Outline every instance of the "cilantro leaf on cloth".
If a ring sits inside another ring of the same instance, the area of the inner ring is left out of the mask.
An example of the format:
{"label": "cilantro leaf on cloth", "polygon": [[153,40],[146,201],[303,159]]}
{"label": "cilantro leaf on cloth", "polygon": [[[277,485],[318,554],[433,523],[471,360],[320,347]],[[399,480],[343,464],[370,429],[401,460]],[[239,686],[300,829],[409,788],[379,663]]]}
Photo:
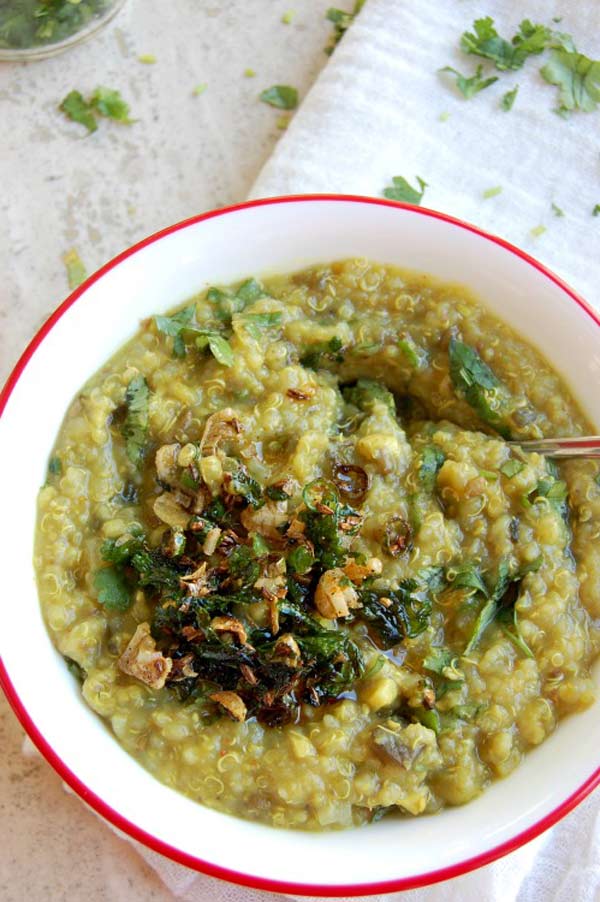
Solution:
{"label": "cilantro leaf on cloth", "polygon": [[417,176],[417,181],[421,190],[420,192],[409,184],[406,179],[400,176],[396,176],[392,178],[392,185],[385,188],[382,194],[388,199],[416,205],[420,205],[427,184],[424,180]]}
{"label": "cilantro leaf on cloth", "polygon": [[519,85],[517,85],[511,90],[506,92],[503,96],[501,100],[501,106],[504,111],[510,111],[513,106],[519,89]]}
{"label": "cilantro leaf on cloth", "polygon": [[553,50],[549,60],[540,70],[543,78],[549,83],[555,85],[559,88],[559,112],[571,111],[577,109],[589,112],[594,111],[600,101],[600,61],[590,59],[582,54],[565,50]]}
{"label": "cilantro leaf on cloth", "polygon": [[552,31],[544,25],[534,24],[529,20],[523,20],[516,35],[509,41],[500,37],[494,25],[494,21],[490,16],[473,21],[473,32],[464,32],[460,41],[461,48],[465,53],[477,55],[492,61],[498,70],[518,69],[522,67],[528,56],[541,53],[552,39],[553,35]]}
{"label": "cilantro leaf on cloth", "polygon": [[265,103],[279,109],[290,110],[295,109],[298,104],[298,93],[296,88],[286,85],[275,85],[263,91],[260,95],[260,100]]}
{"label": "cilantro leaf on cloth", "polygon": [[326,19],[332,23],[334,27],[332,36],[328,44],[325,48],[324,52],[331,55],[337,45],[353,22],[356,16],[363,7],[365,0],[355,0],[354,6],[351,12],[332,7],[327,10]]}
{"label": "cilantro leaf on cloth", "polygon": [[450,72],[456,76],[456,85],[459,90],[466,99],[470,99],[477,93],[496,82],[499,79],[495,76],[487,78],[482,78],[483,69],[481,64],[471,77],[467,77],[452,67],[448,66],[442,68],[440,72]]}

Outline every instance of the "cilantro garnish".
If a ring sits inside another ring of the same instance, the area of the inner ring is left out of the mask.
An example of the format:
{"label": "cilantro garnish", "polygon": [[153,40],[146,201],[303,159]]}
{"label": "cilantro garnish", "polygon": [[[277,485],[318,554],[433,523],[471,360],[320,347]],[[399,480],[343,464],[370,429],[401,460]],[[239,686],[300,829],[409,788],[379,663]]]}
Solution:
{"label": "cilantro garnish", "polygon": [[461,49],[468,54],[473,54],[491,60],[498,70],[504,71],[510,69],[514,70],[522,67],[528,56],[541,53],[552,38],[553,34],[546,26],[534,24],[529,20],[523,20],[516,35],[509,41],[501,38],[495,28],[493,20],[490,16],[473,21],[473,33],[467,32],[463,33],[460,43]]}
{"label": "cilantro garnish", "polygon": [[426,187],[428,186],[426,182],[418,176],[416,177],[420,188],[420,192],[409,184],[406,179],[400,176],[396,176],[392,178],[392,185],[385,188],[383,192],[384,197],[393,200],[416,205],[420,205]]}
{"label": "cilantro garnish", "polygon": [[510,438],[510,432],[506,422],[506,416],[509,412],[510,396],[506,388],[474,348],[452,337],[449,347],[449,364],[451,380],[456,390],[483,420],[505,438]]}
{"label": "cilantro garnish", "polygon": [[298,93],[296,88],[286,85],[275,85],[263,91],[260,95],[260,100],[267,104],[279,109],[290,110],[295,109],[298,104]]}
{"label": "cilantro garnish", "polygon": [[149,406],[150,390],[144,377],[139,373],[128,383],[125,399],[126,411],[125,420],[122,426],[122,433],[126,441],[126,449],[129,460],[137,467],[141,464],[145,452],[148,433],[149,417]]}
{"label": "cilantro garnish", "polygon": [[577,109],[588,112],[594,111],[600,101],[600,61],[590,59],[575,51],[561,50],[552,50],[549,62],[540,70],[543,78],[549,83],[555,85],[559,88],[559,104],[558,111],[564,113]]}
{"label": "cilantro garnish", "polygon": [[256,340],[260,340],[263,329],[264,330],[281,324],[282,316],[282,312],[271,312],[269,313],[245,314],[238,318],[243,325],[247,332]]}
{"label": "cilantro garnish", "polygon": [[452,67],[448,66],[442,68],[440,72],[450,72],[456,76],[456,85],[459,90],[466,99],[470,99],[482,90],[490,86],[499,79],[495,76],[484,78],[482,77],[483,67],[480,65],[471,77],[467,77]]}
{"label": "cilantro garnish", "polygon": [[87,277],[87,273],[84,265],[76,249],[72,248],[63,255],[63,261],[66,268],[69,287],[72,290],[78,287]]}
{"label": "cilantro garnish", "polygon": [[110,4],[110,0],[48,0],[27,0],[27,2],[8,2],[4,0],[0,5],[0,47],[24,49],[41,45],[57,43],[69,37],[88,25],[92,19],[104,13]]}
{"label": "cilantro garnish", "polygon": [[97,121],[99,116],[110,118],[123,124],[132,124],[133,120],[129,119],[129,106],[123,99],[117,90],[99,86],[87,101],[79,91],[71,91],[62,101],[58,108],[69,118],[73,121],[83,125],[91,133],[97,130]]}
{"label": "cilantro garnish", "polygon": [[600,215],[600,203],[595,205],[592,211],[592,216],[596,217]]}
{"label": "cilantro garnish", "polygon": [[329,8],[326,14],[326,19],[332,23],[334,27],[330,41],[325,48],[325,53],[331,55],[339,42],[343,37],[348,29],[353,23],[354,19],[363,7],[365,0],[355,0],[353,10],[350,12],[333,7]]}
{"label": "cilantro garnish", "polygon": [[131,593],[122,571],[117,569],[113,565],[99,569],[95,574],[93,584],[98,597],[98,601],[106,608],[110,610],[125,611],[130,607],[132,599]]}
{"label": "cilantro garnish", "polygon": [[564,217],[564,211],[557,205],[553,202],[552,201],[551,207],[554,214],[558,217]]}
{"label": "cilantro garnish", "polygon": [[501,106],[504,111],[510,111],[513,106],[519,89],[519,85],[516,85],[513,89],[505,93],[502,98],[501,102]]}

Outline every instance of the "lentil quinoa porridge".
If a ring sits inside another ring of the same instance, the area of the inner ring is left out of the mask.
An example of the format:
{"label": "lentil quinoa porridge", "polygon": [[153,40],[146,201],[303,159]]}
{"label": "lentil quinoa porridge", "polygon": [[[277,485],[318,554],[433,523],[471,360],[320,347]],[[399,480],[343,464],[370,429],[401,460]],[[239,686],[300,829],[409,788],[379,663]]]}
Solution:
{"label": "lentil quinoa porridge", "polygon": [[467,802],[518,765],[526,750],[544,741],[561,717],[595,700],[589,668],[600,647],[600,489],[596,464],[579,460],[556,466],[507,444],[507,439],[583,433],[591,429],[564,384],[540,354],[458,286],[359,259],[202,293],[170,316],[155,316],[82,388],[65,417],[40,495],[35,562],[42,608],[52,639],[81,683],[84,699],[109,725],[120,743],[158,779],[207,806],[277,826],[310,829],[352,827],[394,812],[412,816]]}

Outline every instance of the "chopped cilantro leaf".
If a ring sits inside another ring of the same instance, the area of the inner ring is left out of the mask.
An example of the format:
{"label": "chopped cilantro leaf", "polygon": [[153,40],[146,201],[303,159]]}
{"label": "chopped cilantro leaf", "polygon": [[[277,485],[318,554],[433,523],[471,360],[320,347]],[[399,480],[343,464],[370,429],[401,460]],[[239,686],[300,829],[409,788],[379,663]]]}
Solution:
{"label": "chopped cilantro leaf", "polygon": [[446,66],[439,71],[444,72],[450,72],[456,76],[456,85],[459,90],[466,99],[470,99],[482,90],[492,85],[498,78],[494,76],[487,78],[482,78],[483,69],[481,64],[471,77],[467,77],[452,67]]}
{"label": "chopped cilantro leaf", "polygon": [[198,335],[196,339],[196,345],[201,349],[207,345],[211,353],[218,362],[227,367],[232,367],[234,360],[233,351],[228,341],[223,336],[216,332],[208,330],[194,330],[194,333]]}
{"label": "chopped cilantro leaf", "polygon": [[140,465],[144,455],[148,432],[149,416],[149,404],[150,390],[144,377],[139,373],[128,384],[125,397],[125,402],[127,410],[121,432],[126,440],[127,457],[136,466]]}
{"label": "chopped cilantro leaf", "polygon": [[119,91],[100,86],[91,95],[90,99],[86,101],[79,91],[71,91],[62,101],[59,108],[68,118],[85,126],[89,133],[97,130],[97,119],[98,115],[118,121],[124,124],[131,124],[133,120],[129,119],[129,106],[122,98]]}
{"label": "chopped cilantro leaf", "polygon": [[84,265],[76,249],[72,248],[63,255],[63,259],[67,272],[67,277],[70,290],[73,290],[78,287],[87,277],[87,273]]}
{"label": "chopped cilantro leaf", "polygon": [[103,116],[125,124],[131,124],[132,120],[129,117],[130,106],[122,99],[119,91],[100,86],[94,91],[90,99],[90,103],[99,114]]}
{"label": "chopped cilantro leaf", "polygon": [[502,186],[497,186],[486,189],[481,196],[485,199],[489,199],[494,197],[500,194],[503,190]]}
{"label": "chopped cilantro leaf", "polygon": [[295,109],[298,104],[298,91],[293,87],[285,85],[275,85],[263,91],[260,95],[260,100],[267,104],[279,109],[290,110]]}
{"label": "chopped cilantro leaf", "polygon": [[519,89],[519,85],[517,85],[511,90],[506,92],[503,96],[501,100],[501,106],[504,111],[510,111],[513,106]]}
{"label": "chopped cilantro leaf", "polygon": [[600,61],[592,60],[575,51],[559,50],[553,50],[548,63],[540,70],[543,78],[549,83],[559,88],[559,112],[565,112],[577,109],[588,112],[595,110],[600,99]]}
{"label": "chopped cilantro leaf", "polygon": [[132,597],[122,572],[113,566],[107,566],[96,571],[93,582],[94,588],[97,593],[99,603],[109,610],[120,611],[126,611],[131,605]]}
{"label": "chopped cilantro leaf", "polygon": [[82,125],[87,129],[90,134],[98,129],[96,118],[92,104],[84,100],[83,95],[78,91],[74,90],[68,93],[59,106],[59,108],[69,119]]}
{"label": "chopped cilantro leaf", "polygon": [[326,19],[332,23],[334,28],[330,41],[325,48],[325,53],[331,55],[337,45],[353,22],[355,17],[363,7],[365,0],[355,0],[353,10],[350,12],[333,7],[329,8],[326,14]]}
{"label": "chopped cilantro leaf", "polygon": [[507,390],[491,369],[480,356],[474,348],[452,337],[449,347],[450,374],[453,385],[484,422],[491,426],[503,437],[508,438],[510,433],[505,421],[510,396]]}
{"label": "chopped cilantro leaf", "polygon": [[256,340],[261,340],[263,330],[275,326],[280,325],[282,317],[282,312],[270,312],[272,313],[244,314],[238,319],[244,326],[247,332]]}
{"label": "chopped cilantro leaf", "polygon": [[249,278],[240,285],[236,292],[236,297],[245,303],[245,304],[250,303],[259,298],[265,296],[265,292],[261,284],[255,278]]}
{"label": "chopped cilantro leaf", "polygon": [[460,43],[461,49],[468,54],[473,54],[493,61],[497,69],[502,71],[521,68],[529,55],[541,53],[551,39],[553,33],[545,26],[532,23],[528,20],[522,20],[518,32],[510,42],[500,37],[494,25],[494,20],[490,16],[473,21],[473,33],[467,32],[463,33]]}
{"label": "chopped cilantro leaf", "polygon": [[185,356],[186,350],[184,339],[182,334],[184,329],[189,326],[194,314],[194,309],[193,305],[181,310],[171,316],[155,316],[154,321],[158,330],[174,339],[173,346],[173,355],[180,358]]}
{"label": "chopped cilantro leaf", "polygon": [[416,177],[420,188],[420,192],[409,184],[406,179],[400,176],[396,176],[392,178],[392,186],[386,187],[383,192],[384,197],[391,200],[407,203],[415,205],[420,205],[427,183],[418,176]]}
{"label": "chopped cilantro leaf", "polygon": [[556,217],[564,217],[564,211],[557,205],[553,202],[551,205],[552,210]]}
{"label": "chopped cilantro leaf", "polygon": [[595,205],[592,211],[592,216],[596,217],[600,215],[600,203]]}
{"label": "chopped cilantro leaf", "polygon": [[547,231],[547,227],[541,224],[530,230],[531,236],[535,238],[539,237]]}

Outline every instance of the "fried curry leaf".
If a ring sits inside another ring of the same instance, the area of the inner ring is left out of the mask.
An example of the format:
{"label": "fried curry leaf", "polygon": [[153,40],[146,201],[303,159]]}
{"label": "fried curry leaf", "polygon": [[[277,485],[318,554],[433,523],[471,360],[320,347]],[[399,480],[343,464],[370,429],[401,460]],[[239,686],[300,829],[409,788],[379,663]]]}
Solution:
{"label": "fried curry leaf", "polygon": [[464,75],[454,68],[449,66],[445,66],[439,71],[444,72],[448,72],[456,76],[455,82],[456,86],[465,99],[470,99],[482,90],[490,86],[499,79],[495,76],[483,78],[483,70],[482,66],[478,66],[475,73],[469,77]]}
{"label": "fried curry leaf", "polygon": [[100,569],[95,573],[93,583],[99,602],[109,610],[118,611],[125,611],[130,607],[132,599],[131,591],[122,572],[114,566],[108,566]]}
{"label": "fried curry leaf", "polygon": [[600,61],[590,59],[579,53],[562,49],[552,51],[549,61],[540,70],[543,78],[549,83],[559,88],[559,112],[569,112],[577,109],[588,112],[594,111],[600,101]]}
{"label": "fried curry leaf", "polygon": [[416,177],[420,190],[413,188],[404,177],[398,176],[392,177],[392,185],[384,189],[383,194],[387,199],[419,206],[425,192],[425,188],[428,186],[426,182],[418,176]]}
{"label": "fried curry leaf", "polygon": [[126,449],[129,460],[137,467],[141,465],[145,452],[148,435],[149,419],[149,408],[150,390],[144,377],[139,373],[128,384],[125,397],[126,413],[124,422],[122,426],[122,433],[126,441]]}
{"label": "fried curry leaf", "polygon": [[475,349],[453,337],[449,346],[450,376],[455,389],[475,411],[481,419],[506,439],[510,438],[510,431],[506,423],[506,416],[509,411],[510,396],[506,388],[480,356]]}
{"label": "fried curry leaf", "polygon": [[427,628],[432,607],[431,597],[427,587],[415,580],[408,579],[401,582],[397,590],[384,590],[362,589],[358,593],[362,608],[356,610],[356,616],[368,623],[377,644],[385,650],[400,644],[405,638],[414,638]]}

